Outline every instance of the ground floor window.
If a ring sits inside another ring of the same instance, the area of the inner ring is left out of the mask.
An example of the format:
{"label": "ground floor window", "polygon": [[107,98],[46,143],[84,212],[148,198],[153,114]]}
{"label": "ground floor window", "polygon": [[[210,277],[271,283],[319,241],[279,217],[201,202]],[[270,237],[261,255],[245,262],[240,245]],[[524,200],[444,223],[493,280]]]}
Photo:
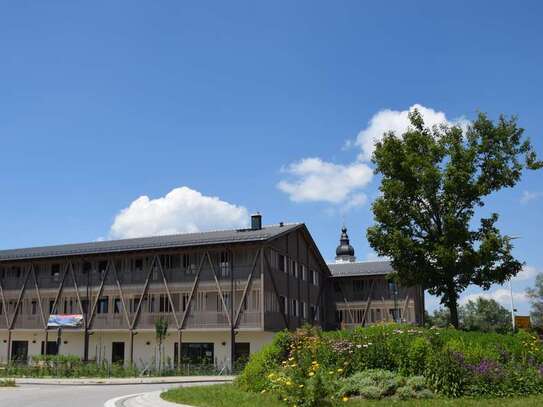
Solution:
{"label": "ground floor window", "polygon": [[[48,341],[47,344],[47,355],[57,355],[58,353],[58,345],[56,341]],[[45,343],[43,340],[41,343],[41,355],[45,355]]]}
{"label": "ground floor window", "polygon": [[[181,350],[181,355],[182,363],[199,364],[214,364],[214,343],[182,343]],[[177,363],[178,355],[178,344],[177,341],[174,345],[174,357],[175,363]]]}
{"label": "ground floor window", "polygon": [[247,343],[242,342],[238,343],[235,343],[235,362],[244,364],[248,361],[250,354],[250,343]]}
{"label": "ground floor window", "polygon": [[11,360],[15,362],[19,362],[26,363],[28,360],[28,341],[12,341],[11,346]]}

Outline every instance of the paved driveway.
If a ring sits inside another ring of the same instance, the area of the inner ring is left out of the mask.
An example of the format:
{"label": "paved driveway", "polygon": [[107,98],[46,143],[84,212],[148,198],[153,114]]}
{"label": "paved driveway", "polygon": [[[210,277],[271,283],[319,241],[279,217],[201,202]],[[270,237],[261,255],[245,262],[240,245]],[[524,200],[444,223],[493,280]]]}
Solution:
{"label": "paved driveway", "polygon": [[132,394],[165,389],[180,386],[180,384],[146,384],[124,385],[89,385],[85,386],[73,385],[23,385],[13,388],[0,388],[0,407],[103,407],[104,403],[108,400],[115,397]]}

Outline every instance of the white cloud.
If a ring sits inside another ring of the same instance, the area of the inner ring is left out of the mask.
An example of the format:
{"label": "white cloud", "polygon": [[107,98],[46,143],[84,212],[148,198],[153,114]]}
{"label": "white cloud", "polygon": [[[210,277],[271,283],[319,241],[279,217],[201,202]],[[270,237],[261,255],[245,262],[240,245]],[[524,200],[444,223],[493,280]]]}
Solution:
{"label": "white cloud", "polygon": [[367,164],[357,162],[347,165],[336,164],[324,161],[319,158],[305,158],[300,161],[289,165],[283,171],[292,176],[294,180],[281,180],[277,185],[280,190],[288,194],[290,199],[295,202],[326,202],[334,204],[343,204],[350,207],[360,206],[365,202],[366,198],[364,194],[356,191],[370,183],[373,176],[373,171]]}
{"label": "white cloud", "polygon": [[367,127],[360,132],[356,139],[355,144],[360,147],[361,151],[358,159],[364,161],[369,161],[375,148],[375,144],[382,139],[384,134],[391,131],[398,135],[400,135],[406,131],[410,124],[408,116],[409,112],[416,108],[421,114],[424,120],[425,126],[430,127],[441,124],[456,125],[466,128],[468,122],[462,118],[451,121],[447,120],[445,113],[418,104],[414,104],[408,110],[398,111],[388,109],[382,110],[375,114],[370,120]]}
{"label": "white cloud", "polygon": [[[506,308],[510,308],[511,296],[511,290],[504,288],[498,288],[497,290],[470,294],[464,296],[460,298],[459,303],[462,305],[466,304],[469,301],[475,301],[479,298],[489,299],[493,299],[499,303]],[[517,292],[513,291],[513,300],[516,308],[519,303],[527,303],[529,300],[525,292]]]}
{"label": "white cloud", "polygon": [[511,280],[516,281],[524,281],[529,280],[535,277],[539,272],[535,267],[527,265],[525,265],[521,271]]}
{"label": "white cloud", "polygon": [[145,236],[196,232],[210,230],[244,227],[248,225],[249,214],[246,208],[223,201],[216,197],[206,196],[195,190],[183,186],[172,190],[163,197],[152,199],[145,195],[138,197],[128,207],[121,210],[116,216],[109,233],[109,238],[129,238]]}
{"label": "white cloud", "polygon": [[319,157],[304,158],[287,166],[283,172],[289,175],[290,179],[283,179],[276,185],[280,190],[288,195],[292,202],[322,202],[342,206],[339,210],[342,214],[355,207],[359,207],[367,201],[367,197],[362,191],[371,181],[373,177],[373,172],[368,163],[374,150],[376,142],[382,139],[384,133],[392,131],[399,135],[406,131],[409,125],[408,113],[417,107],[424,119],[425,125],[430,127],[438,124],[459,125],[466,129],[468,121],[462,119],[448,121],[445,114],[419,104],[415,104],[405,111],[395,111],[388,109],[377,112],[370,120],[367,127],[360,132],[355,140],[347,140],[341,148],[344,152],[354,147],[361,148],[357,158],[350,164],[337,164],[325,161]]}
{"label": "white cloud", "polygon": [[538,199],[542,197],[543,193],[539,192],[533,192],[525,190],[522,194],[520,201],[521,204],[526,204],[530,202]]}

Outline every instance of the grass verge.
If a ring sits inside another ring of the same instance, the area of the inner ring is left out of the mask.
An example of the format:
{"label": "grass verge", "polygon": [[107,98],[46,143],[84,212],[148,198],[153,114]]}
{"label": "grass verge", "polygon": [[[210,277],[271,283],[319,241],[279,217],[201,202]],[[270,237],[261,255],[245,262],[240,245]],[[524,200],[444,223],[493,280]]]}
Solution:
{"label": "grass verge", "polygon": [[0,387],[16,387],[16,384],[14,379],[0,379]]}
{"label": "grass verge", "polygon": [[[162,393],[161,397],[167,401],[191,405],[197,407],[286,407],[286,404],[271,396],[244,392],[230,384],[176,388]],[[523,398],[491,399],[445,399],[398,401],[389,399],[379,401],[353,400],[337,403],[337,406],[354,407],[383,407],[392,405],[402,407],[477,407],[481,406],[496,407],[534,407],[543,405],[543,395]]]}

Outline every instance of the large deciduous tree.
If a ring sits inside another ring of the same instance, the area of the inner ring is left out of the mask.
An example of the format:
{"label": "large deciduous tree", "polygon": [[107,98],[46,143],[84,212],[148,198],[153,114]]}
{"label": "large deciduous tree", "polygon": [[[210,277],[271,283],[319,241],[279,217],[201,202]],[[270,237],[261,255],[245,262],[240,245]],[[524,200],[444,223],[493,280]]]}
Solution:
{"label": "large deciduous tree", "polygon": [[411,125],[403,135],[385,134],[383,140],[377,143],[372,159],[376,173],[381,175],[380,195],[372,205],[375,224],[366,231],[371,246],[379,255],[390,257],[399,282],[404,285],[420,285],[431,294],[439,296],[450,312],[451,323],[458,328],[458,299],[461,292],[471,284],[487,289],[494,283],[503,283],[521,270],[522,264],[512,256],[511,237],[501,234],[497,226],[498,214],[494,213],[487,217],[475,217],[476,209],[484,205],[484,198],[497,191],[516,185],[525,169],[538,169],[542,167],[528,139],[523,139],[523,129],[518,127],[516,118],[500,117],[495,123],[482,113],[464,130],[457,126],[443,126],[425,127],[421,114],[415,110],[409,114]]}

